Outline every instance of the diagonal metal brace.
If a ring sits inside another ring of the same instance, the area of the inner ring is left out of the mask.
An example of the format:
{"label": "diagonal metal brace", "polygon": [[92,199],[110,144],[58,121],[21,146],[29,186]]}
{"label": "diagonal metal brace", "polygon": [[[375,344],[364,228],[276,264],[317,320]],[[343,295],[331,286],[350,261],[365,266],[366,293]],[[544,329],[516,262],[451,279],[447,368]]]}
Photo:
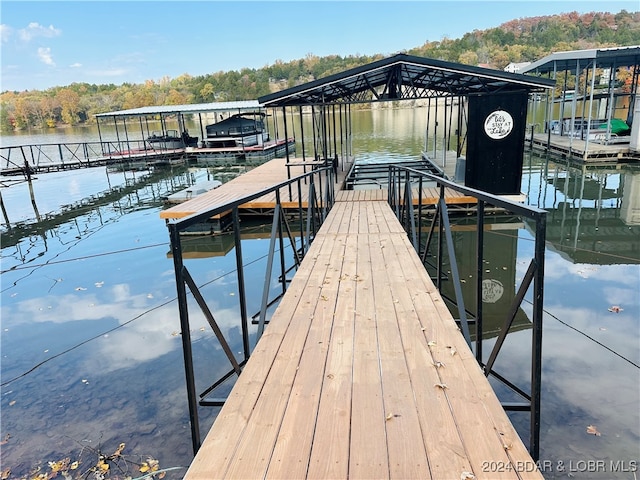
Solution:
{"label": "diagonal metal brace", "polygon": [[439,202],[441,209],[441,219],[443,224],[450,263],[451,273],[453,278],[453,282],[461,328],[464,338],[471,349],[471,342],[469,329],[461,286],[457,263],[449,219],[449,214],[445,200],[442,195]]}
{"label": "diagonal metal brace", "polygon": [[510,329],[520,306],[529,287],[533,281],[536,270],[536,264],[535,259],[532,259],[530,263],[527,271],[513,301],[508,315],[505,319],[505,321],[499,336],[495,343],[489,358],[484,368],[485,370],[485,375],[488,376],[492,371],[494,363]]}
{"label": "diagonal metal brace", "polygon": [[241,368],[217,323],[200,292],[197,286],[193,280],[187,269],[183,266],[183,273],[185,282],[188,286],[194,297],[201,309],[219,341],[224,351],[232,365],[235,372],[240,376]]}

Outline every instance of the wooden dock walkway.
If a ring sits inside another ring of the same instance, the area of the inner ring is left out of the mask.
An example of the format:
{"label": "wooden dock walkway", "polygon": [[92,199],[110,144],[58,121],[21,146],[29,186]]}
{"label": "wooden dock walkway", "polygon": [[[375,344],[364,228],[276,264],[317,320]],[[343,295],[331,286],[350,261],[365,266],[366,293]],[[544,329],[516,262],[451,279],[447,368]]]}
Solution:
{"label": "wooden dock walkway", "polygon": [[238,479],[278,478],[357,479],[543,479],[513,427],[402,228],[387,203],[371,193],[339,192],[336,202],[322,226],[187,473],[186,480],[227,478]]}
{"label": "wooden dock walkway", "polygon": [[[173,206],[160,212],[160,217],[166,219],[178,219],[225,204],[287,180],[287,161],[283,158],[276,158],[254,168],[213,190],[178,205]],[[347,195],[346,199],[367,199],[386,200],[388,193],[387,189],[377,189],[373,190],[355,190],[343,191],[341,195]],[[276,202],[275,192],[242,205],[240,209],[246,211],[257,211],[274,209]],[[476,198],[463,195],[448,187],[445,191],[446,204],[459,205],[476,204]],[[280,194],[283,208],[299,208],[298,191],[292,191],[290,197],[288,188],[283,188]],[[423,187],[423,204],[436,204],[439,198],[439,190],[435,187]],[[295,158],[288,160],[291,178],[305,173],[304,162],[299,158]],[[339,171],[336,181],[337,190],[344,182],[347,171]],[[308,189],[302,189],[302,207],[306,209],[308,200]],[[311,162],[306,162],[306,171],[311,171]],[[418,202],[417,188],[414,194],[414,204]]]}

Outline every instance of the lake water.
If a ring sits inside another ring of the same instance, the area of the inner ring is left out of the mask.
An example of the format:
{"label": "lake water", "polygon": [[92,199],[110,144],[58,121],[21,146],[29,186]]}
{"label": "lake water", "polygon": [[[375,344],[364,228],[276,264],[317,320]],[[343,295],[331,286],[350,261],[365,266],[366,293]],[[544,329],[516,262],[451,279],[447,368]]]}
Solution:
{"label": "lake water", "polygon": [[[121,457],[111,476],[141,476],[137,464],[156,458],[162,468],[187,467],[192,459],[190,432],[174,274],[166,226],[159,217],[163,197],[189,183],[210,178],[229,180],[235,173],[207,168],[176,167],[161,171],[114,173],[98,168],[40,175],[30,188],[25,182],[1,188],[11,228],[2,223],[1,410],[2,470],[11,469],[11,478],[21,478],[40,466],[45,473],[48,463],[68,458],[82,461],[78,470],[82,474],[97,464],[99,452],[110,456],[125,442]],[[526,152],[522,187],[527,203],[548,209],[543,350],[542,418],[540,464],[546,478],[633,479],[640,452],[640,166],[580,167]],[[415,159],[424,147],[425,109],[354,112],[354,155],[361,160]],[[211,300],[217,320],[239,357],[242,351],[235,279],[235,258],[226,239],[195,239],[190,240],[201,258],[185,259],[191,272],[208,285],[202,291]],[[512,296],[513,283],[521,278],[533,248],[531,226],[519,219],[488,232],[487,263]],[[199,392],[229,370],[229,364],[205,320],[194,315],[191,327]],[[519,325],[509,336],[495,368],[513,381],[527,385],[530,305],[526,300],[517,318]],[[256,235],[243,240],[251,314],[258,310],[269,241]],[[2,138],[3,145],[59,141],[47,132],[34,132]],[[509,414],[524,440],[528,441],[528,413]],[[200,408],[203,433],[211,426],[218,408]],[[471,252],[468,234],[455,232],[459,253]],[[91,128],[68,133],[93,141]],[[168,471],[166,478],[181,478],[186,468]],[[512,400],[498,384],[494,385],[503,400]],[[489,334],[485,351],[489,351],[493,340]],[[494,314],[487,303],[486,316]]]}

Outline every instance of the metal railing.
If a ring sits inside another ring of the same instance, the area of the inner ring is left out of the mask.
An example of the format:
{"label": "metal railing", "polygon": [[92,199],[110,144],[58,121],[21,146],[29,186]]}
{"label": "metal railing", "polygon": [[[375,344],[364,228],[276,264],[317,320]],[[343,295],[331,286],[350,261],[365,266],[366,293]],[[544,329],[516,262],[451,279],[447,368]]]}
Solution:
{"label": "metal railing", "polygon": [[[260,310],[257,323],[256,342],[260,337],[267,322],[267,311],[278,299],[269,300],[275,258],[279,255],[280,281],[282,288],[278,298],[285,294],[287,284],[286,275],[300,263],[333,204],[335,196],[334,166],[310,165],[313,170],[268,188],[217,207],[168,223],[175,274],[187,388],[193,448],[195,454],[201,445],[198,406],[221,406],[225,400],[210,400],[210,394],[224,382],[235,375],[239,375],[251,353],[244,264],[241,240],[240,219],[242,205],[269,194],[275,195],[269,248]],[[242,333],[243,359],[237,359],[217,323],[214,314],[183,261],[181,233],[218,215],[231,215],[230,223],[234,236],[239,313]],[[232,369],[197,396],[196,391],[188,309],[189,297],[188,290],[210,325],[231,365]],[[287,265],[286,244],[291,247],[293,265]],[[303,190],[307,195],[306,206],[303,200]]]}
{"label": "metal railing", "polygon": [[147,148],[144,140],[130,140],[124,141],[72,142],[10,146],[0,147],[0,170],[3,175],[20,174],[30,168],[33,172],[55,169],[78,168],[130,160],[145,157],[157,153],[152,149]]}
{"label": "metal railing", "polygon": [[[438,176],[405,167],[389,166],[389,202],[405,229],[414,247],[426,268],[428,261],[435,258],[435,284],[445,299],[443,288],[445,282],[452,282],[455,298],[451,300],[457,313],[461,331],[487,377],[491,375],[522,398],[522,402],[501,403],[506,411],[531,411],[529,452],[536,461],[539,456],[541,368],[543,307],[544,258],[546,231],[546,211],[535,207],[522,205],[500,197],[460,185]],[[484,247],[485,211],[489,206],[532,220],[535,225],[535,243],[533,256],[503,322],[500,332],[486,361],[483,354],[483,324],[482,295],[484,268]],[[459,273],[452,233],[449,208],[445,199],[445,188],[452,189],[465,195],[475,198],[477,261],[475,278],[475,311],[469,313],[462,291],[462,283]],[[532,288],[531,366],[529,392],[516,385],[494,370],[494,365],[526,294]],[[436,203],[427,204],[423,194],[423,187],[435,185],[439,190],[439,196]],[[448,256],[450,272],[445,273],[443,267],[445,252]],[[470,323],[475,325],[475,345],[472,345]],[[422,225],[429,225],[425,233]]]}

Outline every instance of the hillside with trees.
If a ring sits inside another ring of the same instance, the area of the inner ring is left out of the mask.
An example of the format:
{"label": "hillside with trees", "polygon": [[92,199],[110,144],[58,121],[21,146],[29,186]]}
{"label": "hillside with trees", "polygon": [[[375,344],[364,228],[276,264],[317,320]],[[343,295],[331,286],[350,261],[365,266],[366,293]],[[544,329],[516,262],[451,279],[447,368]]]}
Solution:
{"label": "hillside with trees", "polygon": [[[182,75],[174,79],[167,77],[158,81],[148,80],[143,84],[101,85],[79,83],[51,88],[43,91],[4,92],[0,94],[0,130],[5,132],[17,129],[54,127],[94,122],[94,115],[102,112],[157,105],[171,105],[256,99],[260,96],[372,62],[387,56],[380,54],[373,56],[343,56],[336,55],[321,57],[309,55],[303,59],[286,62],[277,61],[273,64],[259,69],[243,69],[239,71],[218,72],[200,76]],[[405,51],[412,55],[472,65],[480,65],[501,70],[510,63],[533,62],[553,52],[594,48],[640,45],[640,12],[628,12],[624,10],[616,14],[597,12],[582,14],[574,13],[516,19],[487,30],[475,30],[457,39],[441,39]]]}

